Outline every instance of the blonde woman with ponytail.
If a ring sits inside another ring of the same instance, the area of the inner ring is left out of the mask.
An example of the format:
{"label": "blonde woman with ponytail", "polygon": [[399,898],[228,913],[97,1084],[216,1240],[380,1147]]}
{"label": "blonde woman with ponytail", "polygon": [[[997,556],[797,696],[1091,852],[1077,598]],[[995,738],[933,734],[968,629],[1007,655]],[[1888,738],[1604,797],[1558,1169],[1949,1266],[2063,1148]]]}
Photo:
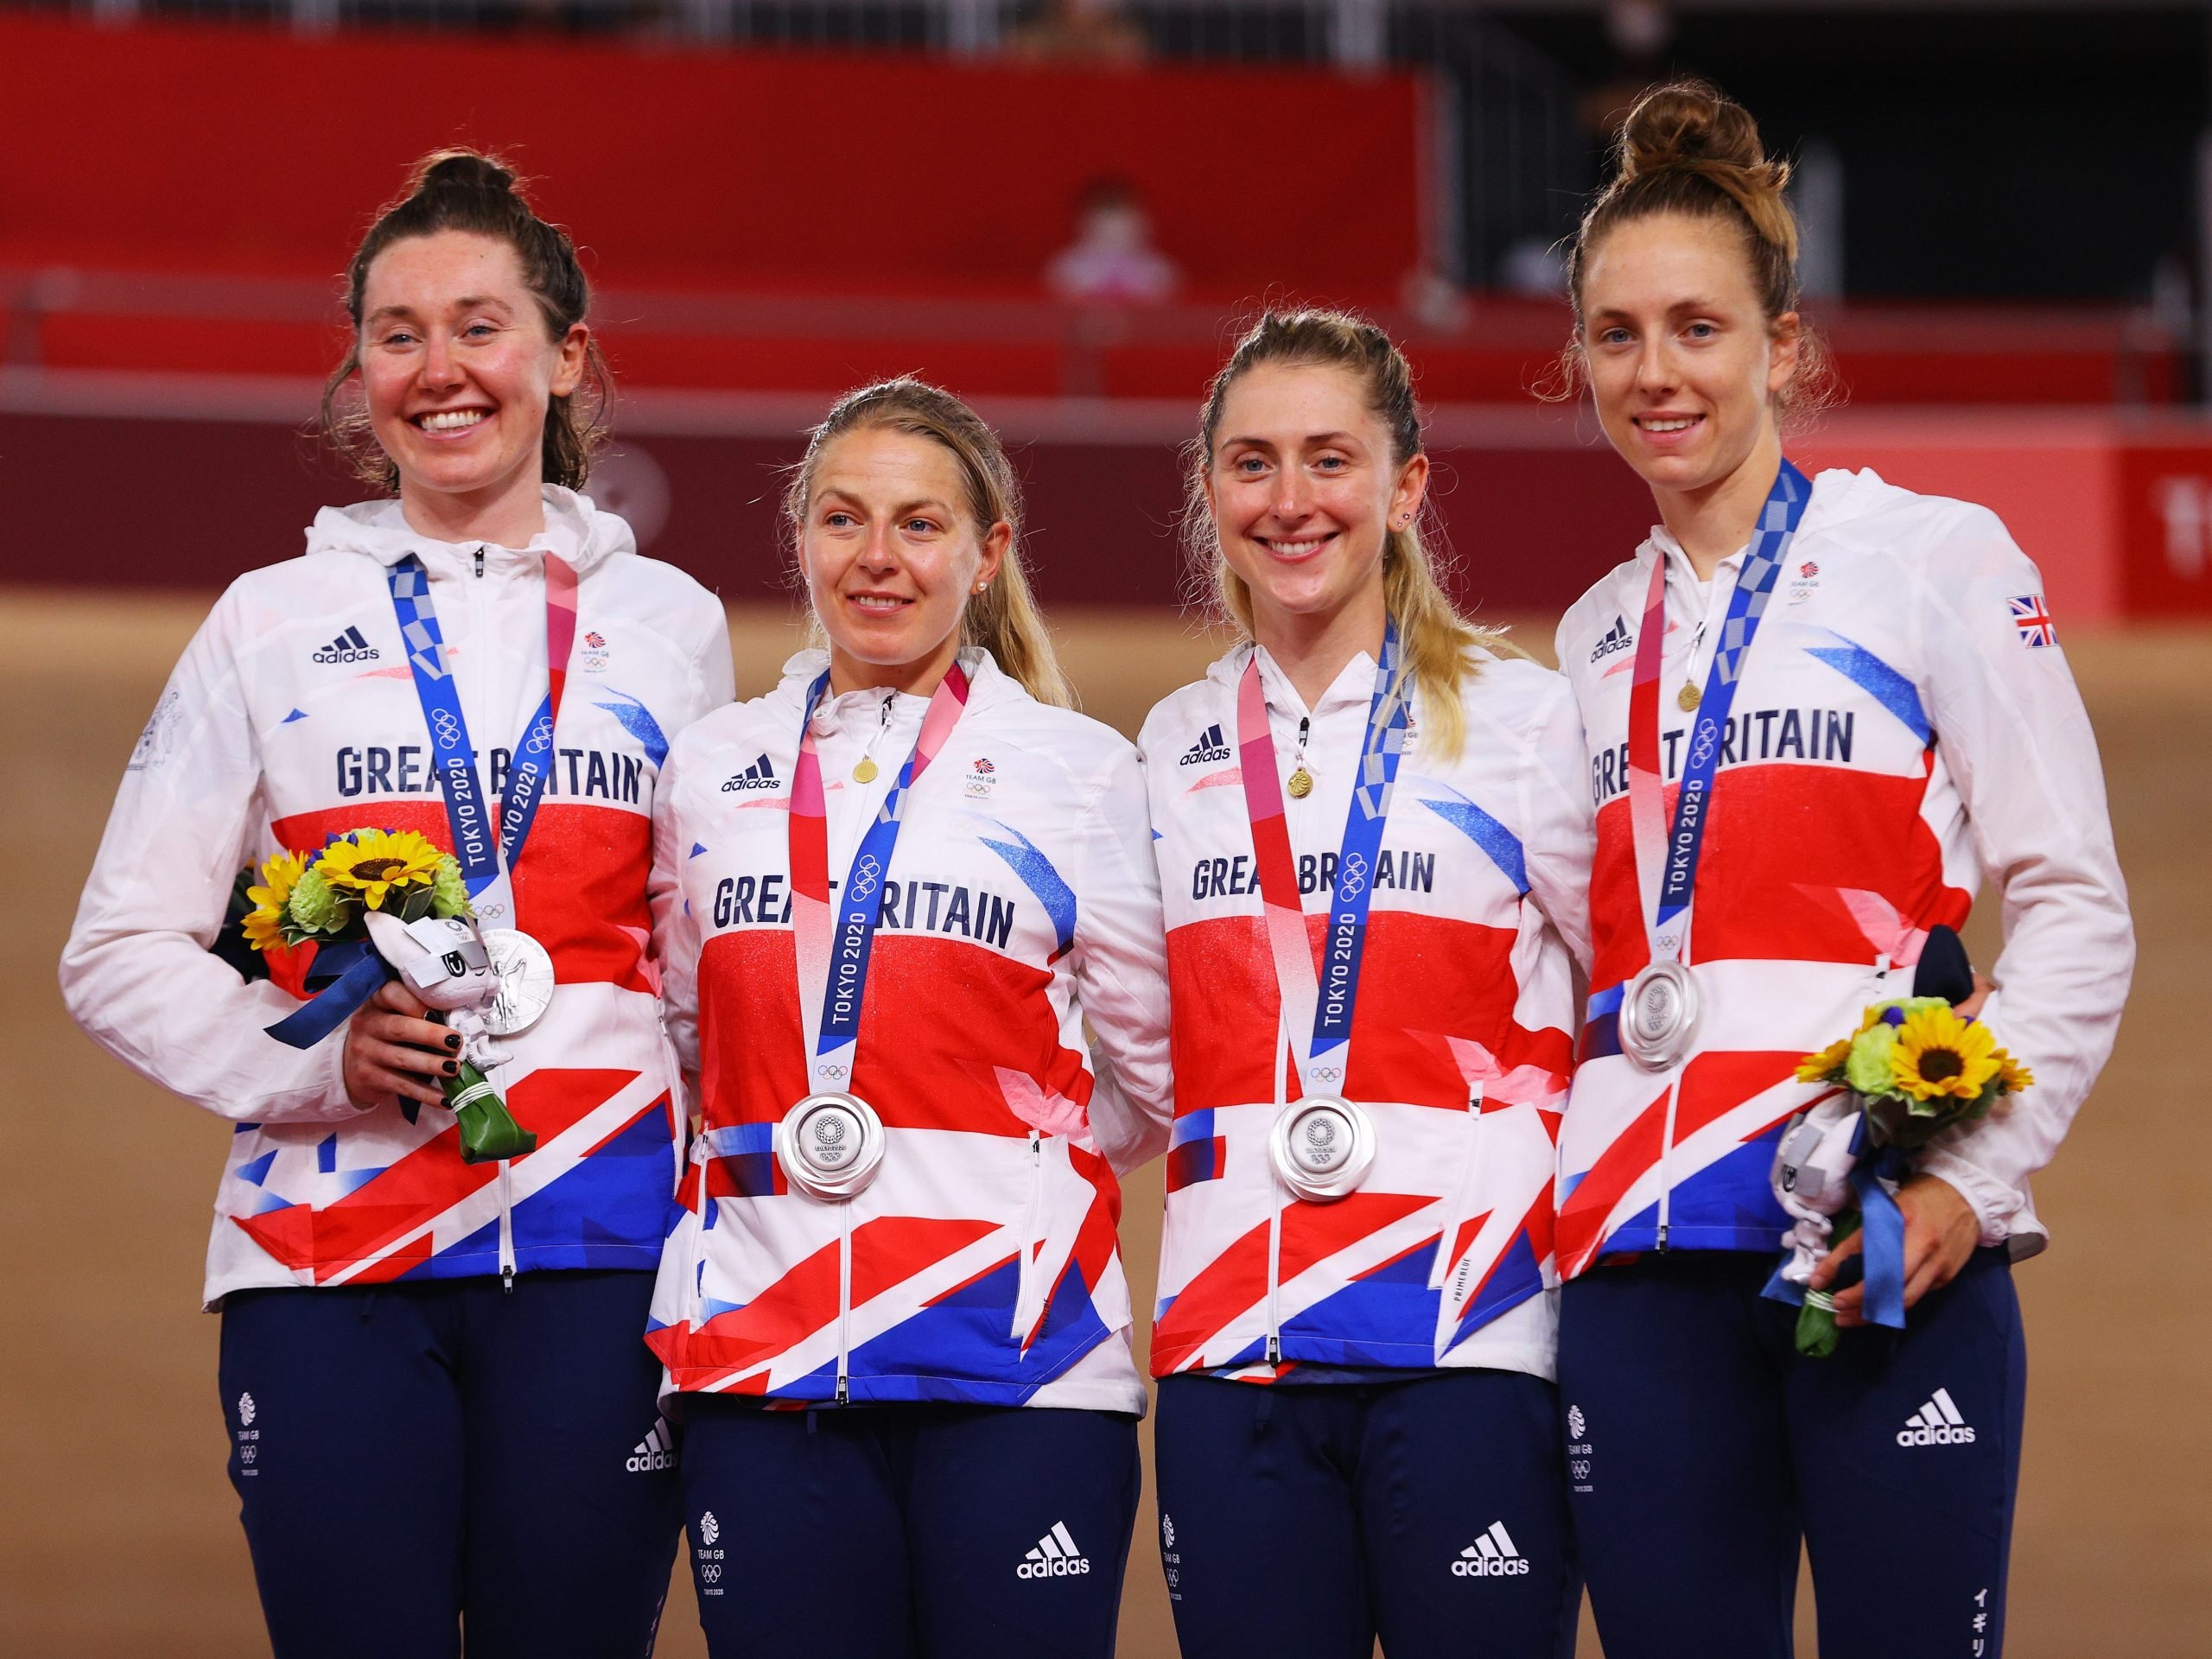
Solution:
{"label": "blonde woman with ponytail", "polygon": [[[650,1337],[686,1427],[682,1466],[699,1605],[711,1653],[749,1659],[1110,1654],[1139,1484],[1135,1425],[1145,1407],[1116,1235],[1120,1173],[1160,1150],[1169,1108],[1162,922],[1137,758],[1127,741],[1075,712],[1020,563],[1019,487],[995,435],[957,397],[909,379],[850,393],[816,430],[785,500],[796,561],[823,645],[792,658],[777,690],[700,722],[675,749],[657,830],[653,896],[672,1038],[702,1113]],[[1111,1075],[1095,1074],[1085,1024]]]}
{"label": "blonde woman with ponytail", "polygon": [[1263,315],[1214,380],[1191,454],[1189,538],[1241,640],[1207,675],[1154,709],[1141,738],[1169,933],[1175,1100],[1160,1297],[1153,1341],[1162,1551],[1184,1655],[1365,1659],[1378,1637],[1393,1659],[1467,1654],[1548,1659],[1572,1640],[1577,1609],[1554,1387],[1553,1149],[1567,1081],[1587,853],[1579,732],[1565,683],[1462,618],[1438,583],[1421,528],[1429,472],[1407,360],[1382,331],[1357,316],[1313,311]]}

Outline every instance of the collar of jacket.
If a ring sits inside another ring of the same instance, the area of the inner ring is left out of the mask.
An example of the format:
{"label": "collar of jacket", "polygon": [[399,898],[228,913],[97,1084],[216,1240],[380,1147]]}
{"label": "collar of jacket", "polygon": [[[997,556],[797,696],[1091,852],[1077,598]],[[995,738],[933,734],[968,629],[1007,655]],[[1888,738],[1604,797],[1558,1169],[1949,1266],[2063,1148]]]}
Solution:
{"label": "collar of jacket", "polygon": [[[917,728],[929,704],[929,698],[874,686],[823,698],[811,721],[817,741],[850,735],[866,740],[887,725],[892,729]],[[1011,698],[1027,696],[1022,687],[1000,670],[988,650],[972,646],[961,649],[957,657],[971,683],[966,709],[969,715]],[[768,700],[796,722],[810,685],[830,665],[828,651],[814,647],[795,654],[784,664],[780,681]],[[893,699],[887,721],[883,701]]]}
{"label": "collar of jacket", "polygon": [[1327,718],[1347,708],[1356,709],[1363,721],[1371,705],[1377,664],[1372,654],[1360,650],[1344,666],[1311,709],[1266,648],[1245,640],[1210,665],[1206,677],[1234,697],[1247,664],[1256,656],[1260,665],[1262,685],[1271,715],[1294,722],[1299,717]]}
{"label": "collar of jacket", "polygon": [[486,542],[444,542],[421,535],[407,524],[397,498],[320,511],[306,534],[308,552],[363,554],[387,568],[411,553],[418,556],[434,576],[451,576],[474,572],[474,556],[480,547],[486,555],[486,575],[537,574],[548,551],[565,558],[581,575],[618,554],[636,550],[630,527],[620,517],[599,510],[589,498],[555,485],[543,489],[545,526],[524,549],[511,549]]}

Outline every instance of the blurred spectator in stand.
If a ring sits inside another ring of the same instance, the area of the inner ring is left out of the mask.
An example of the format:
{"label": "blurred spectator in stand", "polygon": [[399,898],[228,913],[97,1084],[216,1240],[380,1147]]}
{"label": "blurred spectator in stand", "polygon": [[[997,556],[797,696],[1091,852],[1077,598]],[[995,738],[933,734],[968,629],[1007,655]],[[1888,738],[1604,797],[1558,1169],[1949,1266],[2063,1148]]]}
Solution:
{"label": "blurred spectator in stand", "polygon": [[1800,238],[1799,275],[1802,296],[1809,300],[1840,300],[1845,293],[1845,232],[1846,175],[1844,162],[1836,146],[1823,137],[1808,137],[1799,145],[1789,185],[1789,195],[1798,219]]}
{"label": "blurred spectator in stand", "polygon": [[1566,295],[1565,262],[1558,242],[1538,234],[1522,238],[1508,247],[1498,262],[1497,285],[1503,291],[1525,298],[1563,300]]}
{"label": "blurred spectator in stand", "polygon": [[1423,264],[1408,270],[1401,283],[1400,300],[1402,308],[1417,330],[1430,334],[1454,334],[1463,330],[1469,318],[1469,306],[1465,294],[1450,276],[1433,264]]}
{"label": "blurred spectator in stand", "polygon": [[1608,0],[1605,13],[1605,35],[1616,57],[1613,70],[1606,79],[1578,99],[1578,115],[1585,129],[1603,142],[1609,142],[1636,100],[1656,82],[1667,79],[1670,69],[1664,54],[1675,34],[1675,18],[1665,0]]}
{"label": "blurred spectator in stand", "polygon": [[1039,10],[1015,24],[1007,36],[1007,53],[1017,59],[1128,66],[1141,62],[1148,55],[1149,43],[1141,27],[1123,11],[1120,0],[1046,0]]}
{"label": "blurred spectator in stand", "polygon": [[1070,301],[1109,304],[1156,303],[1171,298],[1179,283],[1179,272],[1173,263],[1152,245],[1150,220],[1131,183],[1121,179],[1103,179],[1087,187],[1082,195],[1076,239],[1053,257],[1046,272],[1047,284],[1057,296]]}

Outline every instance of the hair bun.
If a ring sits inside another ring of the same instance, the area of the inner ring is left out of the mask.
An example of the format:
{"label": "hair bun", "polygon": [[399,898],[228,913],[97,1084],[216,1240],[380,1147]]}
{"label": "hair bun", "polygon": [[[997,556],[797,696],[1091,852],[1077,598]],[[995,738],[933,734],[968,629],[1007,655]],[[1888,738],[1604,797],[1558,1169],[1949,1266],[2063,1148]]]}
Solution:
{"label": "hair bun", "polygon": [[1768,160],[1755,121],[1748,111],[1706,81],[1686,79],[1653,88],[1641,96],[1628,115],[1618,140],[1621,174],[1624,180],[1675,169],[1734,169],[1777,190],[1787,178],[1787,164]]}
{"label": "hair bun", "polygon": [[491,194],[515,194],[516,175],[498,156],[466,148],[457,148],[431,152],[418,163],[410,183],[410,194],[457,189]]}

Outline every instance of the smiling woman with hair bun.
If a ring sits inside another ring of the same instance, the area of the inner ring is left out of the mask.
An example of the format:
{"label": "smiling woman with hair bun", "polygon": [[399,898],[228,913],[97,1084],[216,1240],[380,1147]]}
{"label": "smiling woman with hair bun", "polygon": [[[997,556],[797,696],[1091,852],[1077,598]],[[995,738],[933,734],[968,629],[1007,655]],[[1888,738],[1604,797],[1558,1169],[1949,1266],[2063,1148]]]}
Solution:
{"label": "smiling woman with hair bun", "polygon": [[[1801,1542],[1815,1573],[1823,1655],[1999,1654],[2024,1404],[2025,1351],[2011,1267],[2046,1246],[2027,1179],[2052,1156],[2109,1050],[2128,984],[2133,944],[2094,739],[2031,563],[1986,509],[1896,488],[1869,471],[1801,474],[1783,455],[1786,425],[1819,397],[1815,343],[1800,316],[1787,165],[1766,155],[1750,113],[1706,85],[1686,81],[1647,93],[1622,130],[1617,175],[1586,213],[1568,263],[1577,328],[1570,359],[1611,443],[1650,489],[1662,524],[1563,619],[1557,649],[1582,716],[1597,827],[1589,1007],[1560,1147],[1560,1373],[1580,1556],[1609,1659],[1785,1659]],[[1887,1211],[1866,1179],[1867,1226],[1839,1245],[1776,1154],[1795,1114],[1824,1107],[1852,1136],[1850,1101],[1798,1075],[1799,1060],[1855,1030],[1867,1006],[1921,992],[1948,997],[2031,1066],[2036,1083],[2006,1110],[1942,1133],[1908,1164]],[[1832,1356],[1800,1352],[1777,1263],[1794,1217],[1844,1330]],[[1986,878],[2000,894],[2004,947],[1977,990],[1954,938]]]}
{"label": "smiling woman with hair bun", "polygon": [[[125,775],[60,968],[65,997],[86,1032],[137,1071],[237,1126],[216,1202],[205,1299],[222,1312],[220,1377],[234,1484],[277,1659],[525,1656],[634,1655],[650,1648],[680,1522],[673,1452],[642,1333],[681,1163],[683,1110],[662,1035],[646,895],[654,793],[671,739],[732,692],[721,607],[687,575],[638,555],[628,527],[584,496],[604,388],[583,277],[569,234],[537,215],[494,157],[450,150],[429,156],[362,241],[346,271],[351,343],[325,402],[326,425],[382,499],[318,514],[302,556],[239,576],[187,648]],[[535,1148],[502,1162],[467,1162],[438,1084],[456,1072],[460,1039],[394,981],[324,1040],[292,1048],[266,1029],[299,1008],[300,961],[245,979],[215,944],[240,865],[365,827],[416,831],[459,856],[491,959],[544,1010],[533,1024],[493,1011],[505,1056],[490,1077]]]}

